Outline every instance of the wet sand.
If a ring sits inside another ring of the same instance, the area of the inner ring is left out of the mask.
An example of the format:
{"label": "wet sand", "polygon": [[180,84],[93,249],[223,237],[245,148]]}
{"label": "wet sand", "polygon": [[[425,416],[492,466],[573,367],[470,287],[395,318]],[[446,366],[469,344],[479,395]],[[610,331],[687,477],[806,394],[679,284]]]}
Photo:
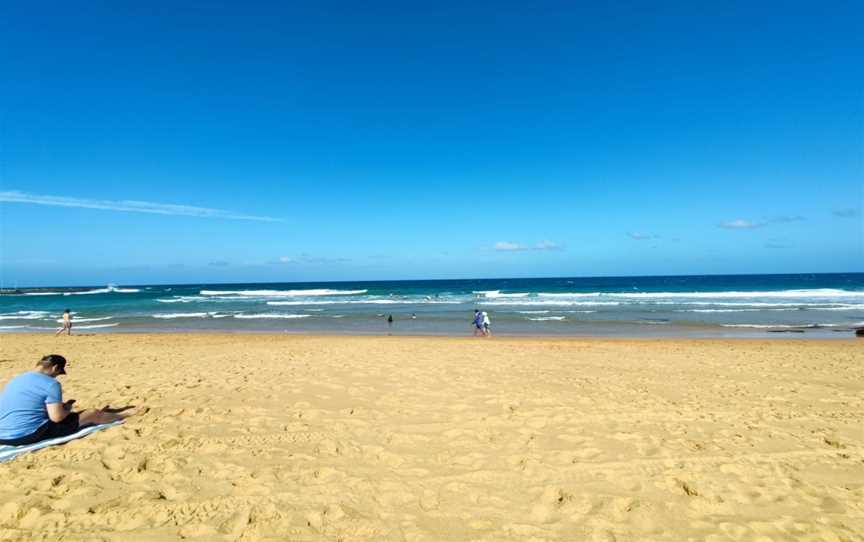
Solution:
{"label": "wet sand", "polygon": [[121,426],[0,464],[0,540],[383,540],[388,541],[467,540],[864,540],[864,341],[502,339],[181,334],[141,335],[104,334],[91,336],[9,335],[0,336],[0,386],[48,352],[69,357],[69,375],[62,378],[65,394],[81,406],[134,405],[147,410]]}

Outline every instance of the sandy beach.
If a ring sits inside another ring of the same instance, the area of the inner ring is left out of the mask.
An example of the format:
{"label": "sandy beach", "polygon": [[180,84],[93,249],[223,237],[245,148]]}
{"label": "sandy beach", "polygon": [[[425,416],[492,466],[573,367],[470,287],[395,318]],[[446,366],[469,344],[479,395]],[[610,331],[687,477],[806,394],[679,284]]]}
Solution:
{"label": "sandy beach", "polygon": [[399,541],[600,540],[864,540],[864,341],[470,339],[466,338],[347,337],[206,334],[114,335],[83,336],[9,335],[0,336],[0,384],[31,367],[42,354],[60,353],[70,360],[63,392],[81,406],[134,405],[145,411],[123,425],[0,465],[0,540],[371,540]]}

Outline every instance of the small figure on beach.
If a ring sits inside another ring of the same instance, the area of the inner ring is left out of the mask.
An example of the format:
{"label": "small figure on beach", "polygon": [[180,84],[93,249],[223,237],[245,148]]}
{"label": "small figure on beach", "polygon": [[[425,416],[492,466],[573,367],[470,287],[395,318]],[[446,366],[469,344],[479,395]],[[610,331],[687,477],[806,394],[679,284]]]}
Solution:
{"label": "small figure on beach", "polygon": [[475,309],[474,313],[474,317],[472,322],[473,328],[473,334],[475,337],[483,334],[483,320],[482,315],[479,309]]}
{"label": "small figure on beach", "polygon": [[487,312],[483,310],[482,315],[483,335],[487,337],[491,337],[491,323]]}
{"label": "small figure on beach", "polygon": [[394,319],[393,318],[392,314],[389,314],[387,320],[388,324],[388,328],[391,327],[392,327]]}
{"label": "small figure on beach", "polygon": [[107,407],[97,410],[93,409],[76,412],[72,410],[75,400],[63,400],[62,388],[56,377],[66,374],[67,361],[62,355],[53,354],[42,357],[37,363],[35,369],[14,377],[8,382],[0,395],[0,445],[25,445],[48,439],[71,435],[88,426],[118,421],[127,417],[118,413],[127,408],[113,409]]}
{"label": "small figure on beach", "polygon": [[72,323],[72,317],[70,309],[66,308],[62,316],[62,326],[56,331],[55,336],[60,335],[64,331],[66,331],[67,335],[71,335]]}
{"label": "small figure on beach", "polygon": [[411,318],[412,319],[417,319],[416,313],[412,313]]}

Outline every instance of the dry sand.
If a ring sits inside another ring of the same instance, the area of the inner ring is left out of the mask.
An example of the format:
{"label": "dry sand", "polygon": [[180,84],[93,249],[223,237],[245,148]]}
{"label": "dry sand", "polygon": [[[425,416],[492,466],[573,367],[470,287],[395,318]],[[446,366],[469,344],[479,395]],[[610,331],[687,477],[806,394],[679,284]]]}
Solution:
{"label": "dry sand", "polygon": [[63,390],[81,406],[133,404],[150,408],[120,427],[0,464],[0,540],[386,540],[576,540],[864,540],[864,341],[598,340],[314,337],[251,335],[110,335],[71,337],[0,335],[0,383],[31,366],[44,353],[61,353],[71,359]]}

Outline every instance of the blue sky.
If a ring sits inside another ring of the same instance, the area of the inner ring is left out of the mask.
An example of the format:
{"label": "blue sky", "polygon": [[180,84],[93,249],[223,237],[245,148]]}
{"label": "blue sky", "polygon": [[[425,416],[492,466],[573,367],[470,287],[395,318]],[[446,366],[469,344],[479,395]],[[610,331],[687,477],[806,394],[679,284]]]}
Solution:
{"label": "blue sky", "polygon": [[860,2],[722,2],[560,3],[264,2],[108,3],[7,2],[0,18],[0,276],[5,286],[125,283],[864,271],[864,67],[864,8]]}

